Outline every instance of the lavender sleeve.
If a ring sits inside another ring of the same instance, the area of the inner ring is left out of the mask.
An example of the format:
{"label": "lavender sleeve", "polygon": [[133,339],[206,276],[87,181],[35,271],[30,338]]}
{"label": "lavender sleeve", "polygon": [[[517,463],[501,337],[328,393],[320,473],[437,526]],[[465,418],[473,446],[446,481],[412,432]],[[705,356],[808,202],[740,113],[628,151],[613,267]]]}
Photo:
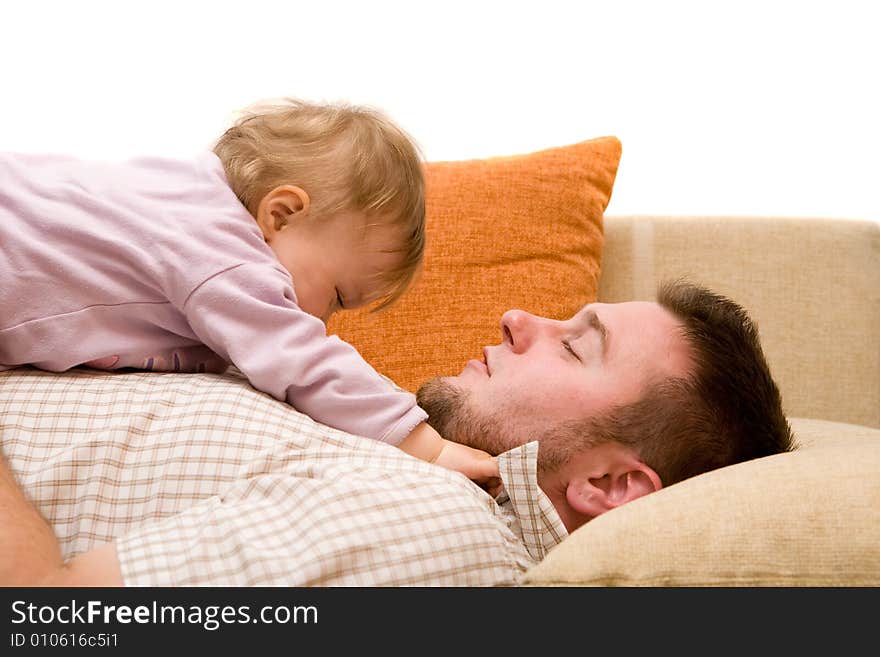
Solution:
{"label": "lavender sleeve", "polygon": [[195,334],[213,351],[236,366],[256,388],[286,402],[319,422],[344,431],[397,445],[428,415],[417,405],[414,395],[396,388],[365,361],[356,349],[336,336],[327,336],[324,323],[298,308],[289,276],[272,266],[247,264],[231,268],[207,280],[188,296],[182,309]]}

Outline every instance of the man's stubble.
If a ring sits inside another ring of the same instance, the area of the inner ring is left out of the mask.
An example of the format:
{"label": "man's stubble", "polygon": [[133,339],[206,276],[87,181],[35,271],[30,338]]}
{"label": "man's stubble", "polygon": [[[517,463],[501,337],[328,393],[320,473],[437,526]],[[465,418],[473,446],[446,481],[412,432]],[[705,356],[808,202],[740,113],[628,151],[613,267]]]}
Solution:
{"label": "man's stubble", "polygon": [[[417,391],[417,400],[420,407],[429,414],[428,423],[444,438],[496,455],[533,440],[539,440],[538,470],[546,472],[554,471],[566,463],[580,450],[594,443],[590,440],[591,424],[588,418],[582,421],[555,422],[535,411],[531,417],[533,428],[528,430],[518,424],[512,416],[514,409],[497,408],[489,412],[479,412],[470,401],[470,392],[455,386],[442,376],[425,382]],[[515,410],[520,414],[524,412],[521,407]]]}
{"label": "man's stubble", "polygon": [[469,403],[469,393],[450,383],[441,376],[428,381],[419,388],[416,395],[419,406],[428,413],[428,423],[444,438],[496,455],[520,443],[512,443],[512,436],[507,435],[503,427],[503,418],[492,415],[486,416],[475,411]]}

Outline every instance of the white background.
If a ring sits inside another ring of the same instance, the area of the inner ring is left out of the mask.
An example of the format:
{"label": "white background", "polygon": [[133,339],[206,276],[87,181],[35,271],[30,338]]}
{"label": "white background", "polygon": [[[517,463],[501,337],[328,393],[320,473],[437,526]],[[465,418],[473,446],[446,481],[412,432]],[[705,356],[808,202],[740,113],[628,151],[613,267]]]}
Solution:
{"label": "white background", "polygon": [[361,2],[241,0],[237,2],[106,2],[29,0],[3,3],[0,13],[0,149],[62,152],[108,159],[143,154],[188,155],[211,144],[241,107],[260,99],[288,95],[317,100],[342,100],[381,107],[414,136],[427,160],[458,159],[525,152],[606,135],[619,136],[624,152],[608,214],[768,214],[880,219],[880,99],[880,50],[875,3],[835,0],[827,2],[731,1],[488,2],[449,0],[431,3],[366,0]]}

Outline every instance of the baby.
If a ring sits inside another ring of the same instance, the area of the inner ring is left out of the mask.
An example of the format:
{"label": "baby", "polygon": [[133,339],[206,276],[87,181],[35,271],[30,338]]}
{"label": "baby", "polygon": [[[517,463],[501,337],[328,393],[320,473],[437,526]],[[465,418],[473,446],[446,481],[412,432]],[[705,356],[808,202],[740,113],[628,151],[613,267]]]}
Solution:
{"label": "baby", "polygon": [[486,453],[444,440],[428,424],[413,395],[397,388],[365,362],[355,348],[325,331],[332,313],[376,302],[382,308],[404,294],[422,260],[425,237],[424,183],[419,153],[407,135],[382,114],[368,108],[289,101],[253,107],[222,135],[212,150],[190,161],[143,157],[122,163],[90,162],[54,155],[0,154],[0,370],[27,365],[58,372],[80,365],[107,370],[126,368],[180,372],[222,372],[233,363],[254,386],[328,426],[396,445],[412,455],[459,471],[481,483],[497,476],[497,463]]}

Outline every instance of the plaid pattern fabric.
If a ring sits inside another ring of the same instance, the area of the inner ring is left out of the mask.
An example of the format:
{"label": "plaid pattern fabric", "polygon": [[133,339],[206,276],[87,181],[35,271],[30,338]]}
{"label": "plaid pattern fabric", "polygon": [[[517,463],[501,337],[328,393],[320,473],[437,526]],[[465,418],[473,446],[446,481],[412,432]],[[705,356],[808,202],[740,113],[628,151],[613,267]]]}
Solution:
{"label": "plaid pattern fabric", "polygon": [[536,562],[542,560],[553,546],[559,543],[569,534],[549,499],[540,489],[537,482],[537,470],[538,442],[534,441],[514,450],[510,450],[498,457],[500,474],[504,485],[504,491],[495,500],[500,504],[511,503],[519,523],[518,534],[522,537],[523,543],[529,554]]}
{"label": "plaid pattern fabric", "polygon": [[485,586],[517,584],[525,571],[566,535],[557,513],[538,487],[535,476],[536,442],[506,453],[499,459],[506,491],[495,500],[463,476],[406,455],[397,448],[329,428],[252,388],[242,377],[205,374],[107,373],[76,369],[62,374],[22,369],[0,373],[0,435],[3,451],[25,492],[53,526],[67,558],[114,539],[126,585],[216,586]]}

